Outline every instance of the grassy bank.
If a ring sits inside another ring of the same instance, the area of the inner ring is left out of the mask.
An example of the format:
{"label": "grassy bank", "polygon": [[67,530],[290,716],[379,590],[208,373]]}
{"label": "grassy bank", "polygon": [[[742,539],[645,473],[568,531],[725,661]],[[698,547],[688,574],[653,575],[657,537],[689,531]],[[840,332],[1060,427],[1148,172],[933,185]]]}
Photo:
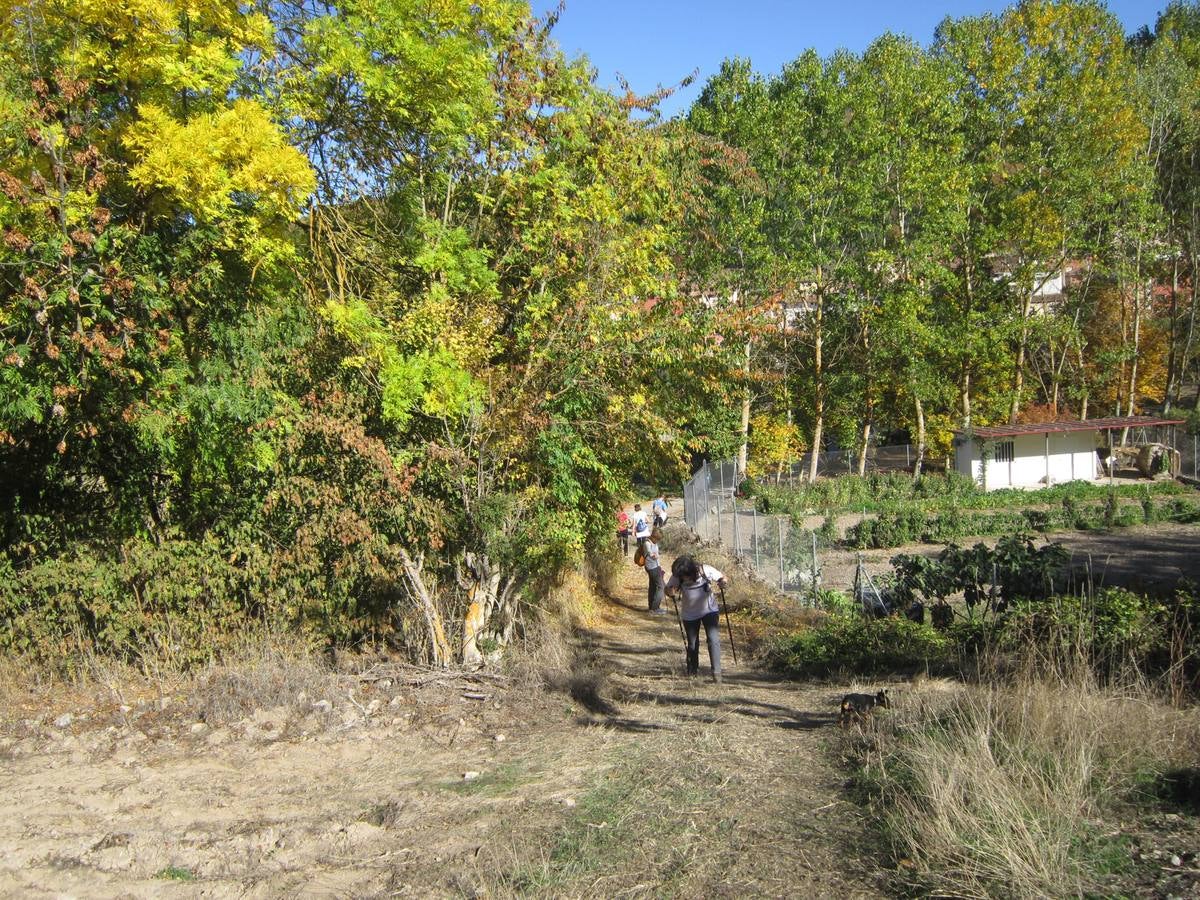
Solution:
{"label": "grassy bank", "polygon": [[855,782],[902,881],[913,891],[955,896],[1129,896],[1166,879],[1182,888],[1197,885],[1178,864],[1185,837],[1161,833],[1155,840],[1163,847],[1165,867],[1139,853],[1148,819],[1165,807],[1184,815],[1178,819],[1181,833],[1196,835],[1200,825],[1188,809],[1166,798],[1182,774],[1200,772],[1200,712],[1169,707],[1146,682],[1104,687],[1082,668],[1065,680],[1026,674],[1009,683],[971,686],[931,683],[910,690],[865,733],[850,733],[845,740],[846,756],[856,771]]}

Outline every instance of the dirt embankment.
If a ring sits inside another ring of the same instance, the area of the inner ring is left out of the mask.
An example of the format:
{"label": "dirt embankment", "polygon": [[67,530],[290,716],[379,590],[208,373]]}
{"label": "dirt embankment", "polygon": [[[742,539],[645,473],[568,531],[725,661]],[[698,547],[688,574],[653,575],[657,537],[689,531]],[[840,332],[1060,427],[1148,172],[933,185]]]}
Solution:
{"label": "dirt embankment", "polygon": [[878,896],[875,867],[851,848],[861,846],[860,811],[845,798],[826,746],[842,686],[801,686],[776,680],[727,648],[725,684],[684,677],[682,641],[676,619],[645,614],[644,574],[629,562],[550,687],[508,677],[462,678],[382,664],[356,675],[333,676],[276,665],[141,697],[93,685],[85,692],[31,689],[11,696],[0,748],[0,895],[30,897],[533,896]]}

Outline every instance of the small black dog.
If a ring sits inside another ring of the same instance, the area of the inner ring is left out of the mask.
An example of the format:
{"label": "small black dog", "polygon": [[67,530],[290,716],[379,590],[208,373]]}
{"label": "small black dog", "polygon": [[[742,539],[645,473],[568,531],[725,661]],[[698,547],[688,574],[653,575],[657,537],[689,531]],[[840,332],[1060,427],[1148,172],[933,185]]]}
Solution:
{"label": "small black dog", "polygon": [[840,722],[842,726],[846,726],[853,719],[864,719],[873,712],[876,707],[889,707],[889,701],[886,690],[882,690],[873,695],[869,694],[853,693],[845,695],[841,702],[841,713]]}

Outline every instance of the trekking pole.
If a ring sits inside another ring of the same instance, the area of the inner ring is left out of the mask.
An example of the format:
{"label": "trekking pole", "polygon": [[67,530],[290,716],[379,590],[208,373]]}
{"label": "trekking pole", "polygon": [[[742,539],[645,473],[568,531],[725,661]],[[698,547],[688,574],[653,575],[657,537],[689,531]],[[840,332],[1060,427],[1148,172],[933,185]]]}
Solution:
{"label": "trekking pole", "polygon": [[677,616],[677,622],[680,628],[681,635],[684,639],[686,645],[686,635],[678,605],[677,598],[673,595],[671,595],[672,602]]}
{"label": "trekking pole", "polygon": [[677,619],[680,629],[682,638],[684,643],[685,653],[685,670],[687,670],[689,649],[686,634],[679,609],[676,597],[672,594],[671,599],[676,612]]}
{"label": "trekking pole", "polygon": [[719,585],[721,596],[721,600],[722,606],[725,616],[734,664],[737,665],[736,645],[735,644],[729,615],[725,598],[725,594],[724,587]]}

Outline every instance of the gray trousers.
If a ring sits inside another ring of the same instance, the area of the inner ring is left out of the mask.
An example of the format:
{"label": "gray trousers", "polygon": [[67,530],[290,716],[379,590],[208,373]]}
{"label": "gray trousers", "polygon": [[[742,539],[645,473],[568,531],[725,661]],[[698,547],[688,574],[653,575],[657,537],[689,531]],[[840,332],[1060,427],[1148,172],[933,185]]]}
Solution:
{"label": "gray trousers", "polygon": [[706,633],[708,652],[713,675],[721,674],[720,623],[720,616],[718,612],[712,612],[697,620],[684,620],[687,642],[687,674],[692,675],[698,674],[699,664],[699,633],[702,624]]}
{"label": "gray trousers", "polygon": [[656,611],[660,609],[665,593],[665,586],[663,572],[661,566],[651,569],[646,569],[648,580],[648,603],[650,611]]}

